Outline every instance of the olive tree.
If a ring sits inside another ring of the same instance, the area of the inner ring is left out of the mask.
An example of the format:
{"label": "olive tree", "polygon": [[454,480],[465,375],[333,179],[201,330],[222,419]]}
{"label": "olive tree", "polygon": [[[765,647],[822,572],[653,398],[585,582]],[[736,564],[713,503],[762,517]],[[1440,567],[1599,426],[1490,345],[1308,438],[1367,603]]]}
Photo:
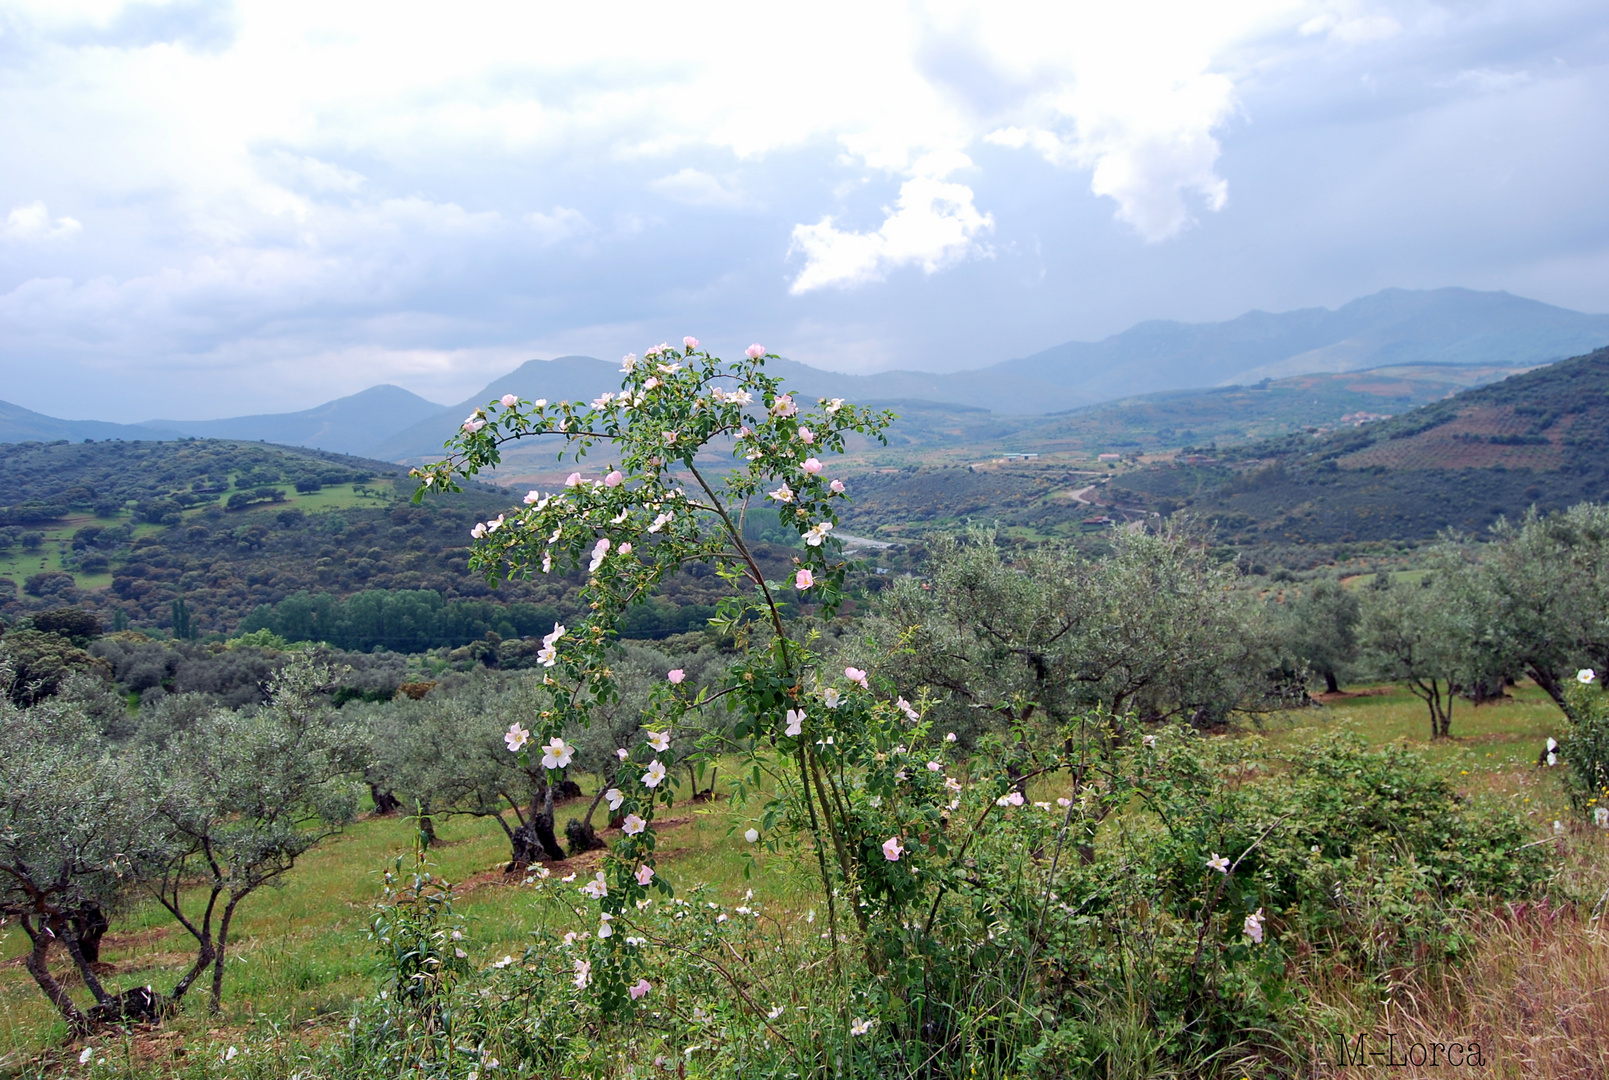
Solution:
{"label": "olive tree", "polygon": [[[95,945],[106,926],[105,914],[127,889],[139,854],[149,841],[148,807],[129,795],[132,787],[127,762],[102,750],[91,719],[71,703],[52,701],[22,709],[0,694],[0,915],[18,922],[31,943],[24,967],[73,1031],[85,1031],[99,1021],[154,1016],[155,996],[145,990],[120,995],[109,992],[97,978]],[[50,967],[51,945],[62,946],[96,1004],[83,1010]]]}
{"label": "olive tree", "polygon": [[1471,681],[1475,651],[1468,621],[1461,617],[1466,609],[1459,602],[1461,578],[1445,565],[1439,572],[1430,574],[1415,583],[1386,580],[1366,590],[1362,599],[1359,642],[1366,666],[1378,677],[1402,683],[1428,707],[1432,739],[1448,737],[1457,693]]}
{"label": "olive tree", "polygon": [[1174,528],[1119,532],[1107,557],[1090,559],[1071,546],[1046,544],[1012,557],[985,530],[933,542],[926,580],[905,579],[885,590],[872,627],[890,655],[880,671],[910,692],[934,694],[948,721],[967,726],[974,715],[1003,727],[1045,719],[1051,729],[1091,710],[1120,719],[1127,713],[1149,721],[1178,717],[1202,726],[1218,724],[1233,710],[1263,707],[1274,689],[1267,674],[1278,664],[1267,618],[1249,597],[1233,588],[1234,569],[1214,563],[1196,537]]}
{"label": "olive tree", "polygon": [[1583,502],[1563,512],[1543,516],[1531,510],[1519,523],[1499,522],[1485,551],[1479,580],[1484,631],[1493,649],[1514,672],[1529,675],[1568,716],[1573,716],[1569,688],[1575,672],[1583,667],[1609,668],[1609,506]]}
{"label": "olive tree", "polygon": [[535,706],[533,689],[526,678],[505,679],[485,674],[449,692],[439,689],[421,700],[395,702],[373,712],[374,743],[391,787],[401,802],[419,812],[422,832],[433,838],[435,818],[463,815],[493,819],[504,831],[510,843],[510,869],[534,861],[566,857],[554,829],[555,787],[564,782],[544,769],[519,760],[509,752],[504,729],[510,719],[528,721]]}
{"label": "olive tree", "polygon": [[1340,675],[1358,656],[1357,629],[1361,611],[1358,597],[1335,580],[1324,578],[1307,584],[1285,600],[1279,621],[1283,646],[1297,659],[1305,663],[1310,671],[1324,678],[1326,692],[1333,694],[1340,691]]}
{"label": "olive tree", "polygon": [[358,788],[353,781],[362,766],[364,743],[356,726],[338,719],[323,697],[330,681],[330,670],[301,655],[275,674],[269,685],[270,702],[251,713],[219,709],[194,720],[182,738],[174,738],[144,768],[141,782],[162,838],[147,854],[141,874],[150,893],[196,941],[196,960],[172,995],[179,1000],[193,981],[211,966],[211,1007],[216,1011],[221,1005],[230,928],[239,905],[260,887],[281,881],[301,855],[343,828],[357,810]]}

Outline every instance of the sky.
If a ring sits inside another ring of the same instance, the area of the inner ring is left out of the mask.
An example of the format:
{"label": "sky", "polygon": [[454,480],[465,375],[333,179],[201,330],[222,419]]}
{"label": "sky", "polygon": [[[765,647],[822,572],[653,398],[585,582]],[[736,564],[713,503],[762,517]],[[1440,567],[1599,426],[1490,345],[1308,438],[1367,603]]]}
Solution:
{"label": "sky", "polygon": [[60,417],[132,421],[297,410],[383,382],[451,403],[526,360],[575,353],[611,358],[690,333],[727,356],[754,342],[801,362],[847,372],[976,368],[1073,340],[1098,340],[1148,318],[1199,321],[1341,303],[1386,287],[1502,289],[1581,311],[1609,312],[1609,5],[1596,0],[1376,3],[1362,0],[1143,0],[1043,3],[418,3],[0,0],[0,399]]}

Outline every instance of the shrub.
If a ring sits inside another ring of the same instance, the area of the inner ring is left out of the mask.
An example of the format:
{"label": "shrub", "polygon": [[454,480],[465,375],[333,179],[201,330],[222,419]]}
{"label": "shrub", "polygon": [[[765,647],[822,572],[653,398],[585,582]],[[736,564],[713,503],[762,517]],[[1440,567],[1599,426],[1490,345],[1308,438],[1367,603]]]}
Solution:
{"label": "shrub", "polygon": [[[1155,1073],[1201,1074],[1233,1066],[1249,1075],[1294,1075],[1325,1022],[1306,1007],[1304,985],[1352,971],[1355,993],[1384,993],[1403,964],[1458,956],[1475,906],[1536,894],[1547,878],[1546,858],[1513,814],[1470,803],[1423,756],[1338,735],[1288,753],[1267,753],[1256,740],[1214,740],[1181,725],[1111,754],[1076,798],[1054,798],[1071,780],[1044,776],[1018,804],[950,760],[946,775],[970,777],[949,813],[879,872],[870,860],[857,890],[872,914],[864,930],[850,922],[836,953],[815,916],[773,914],[750,896],[735,902],[696,885],[681,895],[664,889],[621,909],[601,940],[596,918],[576,906],[599,879],[561,881],[536,867],[526,880],[539,897],[530,947],[476,972],[452,966],[450,896],[425,877],[428,904],[393,874],[375,926],[388,928],[386,993],[364,1009],[337,1075],[375,1077],[457,1045],[537,1074],[612,1075],[674,1059],[709,1075],[874,1075],[924,1062],[923,1076],[1105,1077],[1142,1058]],[[595,990],[612,951],[632,958],[626,1022]],[[890,810],[889,799],[857,792],[853,813],[870,819]],[[937,855],[947,844],[961,855],[948,863]],[[414,947],[394,948],[401,925]],[[942,744],[916,756],[943,758]]]}
{"label": "shrub", "polygon": [[59,571],[46,571],[29,576],[25,581],[23,590],[30,595],[43,598],[65,594],[75,589],[76,582],[72,574]]}
{"label": "shrub", "polygon": [[1572,807],[1579,814],[1593,816],[1599,826],[1609,827],[1609,703],[1597,685],[1600,676],[1589,668],[1579,673],[1574,684],[1563,690],[1571,719],[1566,726],[1566,736],[1556,752],[1566,764],[1565,781]]}

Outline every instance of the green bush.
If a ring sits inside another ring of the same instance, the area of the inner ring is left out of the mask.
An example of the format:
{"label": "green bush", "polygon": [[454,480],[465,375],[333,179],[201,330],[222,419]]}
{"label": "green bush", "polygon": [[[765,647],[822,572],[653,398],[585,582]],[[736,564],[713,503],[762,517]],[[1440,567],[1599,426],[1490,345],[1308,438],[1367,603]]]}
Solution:
{"label": "green bush", "polygon": [[1579,814],[1591,816],[1600,827],[1609,827],[1609,705],[1604,694],[1596,685],[1597,674],[1584,669],[1565,693],[1574,720],[1567,724],[1566,737],[1556,752],[1566,764],[1565,781],[1573,809]]}
{"label": "green bush", "polygon": [[[869,916],[864,931],[846,920],[836,955],[819,918],[775,918],[751,899],[730,906],[697,887],[680,896],[665,888],[621,912],[611,926],[627,957],[598,948],[596,917],[576,914],[585,880],[561,881],[538,868],[527,881],[537,898],[528,950],[473,973],[456,956],[449,896],[394,884],[375,922],[387,961],[383,992],[359,1014],[350,1040],[331,1050],[334,1075],[366,1079],[418,1068],[422,1075],[462,1076],[491,1062],[541,1075],[620,1075],[673,1061],[699,1076],[878,1075],[894,1071],[934,1076],[1100,1077],[1144,1070],[1180,1074],[1291,1075],[1324,1024],[1307,1006],[1307,988],[1322,972],[1353,971],[1358,989],[1380,989],[1400,964],[1457,958],[1473,906],[1535,894],[1547,880],[1547,860],[1514,814],[1467,801],[1423,755],[1399,749],[1372,750],[1342,734],[1286,754],[1266,753],[1256,740],[1211,739],[1180,726],[1086,763],[1081,794],[1059,805],[1068,774],[1045,775],[1017,805],[995,785],[968,780],[956,806],[897,861],[872,862],[857,890]],[[647,993],[607,1010],[594,991],[604,965],[626,962]],[[874,837],[889,803],[871,776],[851,811]],[[1253,940],[1247,919],[1261,913],[1262,941]],[[947,844],[955,859],[930,857]]]}

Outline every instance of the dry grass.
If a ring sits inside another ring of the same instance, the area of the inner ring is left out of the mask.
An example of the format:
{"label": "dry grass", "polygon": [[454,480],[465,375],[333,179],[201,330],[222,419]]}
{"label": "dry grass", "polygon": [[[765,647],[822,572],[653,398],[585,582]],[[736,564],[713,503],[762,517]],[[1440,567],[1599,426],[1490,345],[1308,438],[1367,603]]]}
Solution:
{"label": "dry grass", "polygon": [[[1473,929],[1473,948],[1460,965],[1404,974],[1381,1007],[1376,1022],[1364,1036],[1364,1048],[1383,1055],[1363,1066],[1348,1065],[1323,1074],[1341,1080],[1375,1077],[1428,1078],[1462,1075],[1533,1080],[1599,1080],[1609,1075],[1609,918],[1604,901],[1609,884],[1609,836],[1579,825],[1559,842],[1563,854],[1555,888],[1562,901],[1511,905],[1485,916]],[[1450,1070],[1444,1057],[1437,1067],[1416,1064],[1433,1044],[1478,1044],[1483,1065]],[[1397,1065],[1389,1061],[1394,1033]]]}

